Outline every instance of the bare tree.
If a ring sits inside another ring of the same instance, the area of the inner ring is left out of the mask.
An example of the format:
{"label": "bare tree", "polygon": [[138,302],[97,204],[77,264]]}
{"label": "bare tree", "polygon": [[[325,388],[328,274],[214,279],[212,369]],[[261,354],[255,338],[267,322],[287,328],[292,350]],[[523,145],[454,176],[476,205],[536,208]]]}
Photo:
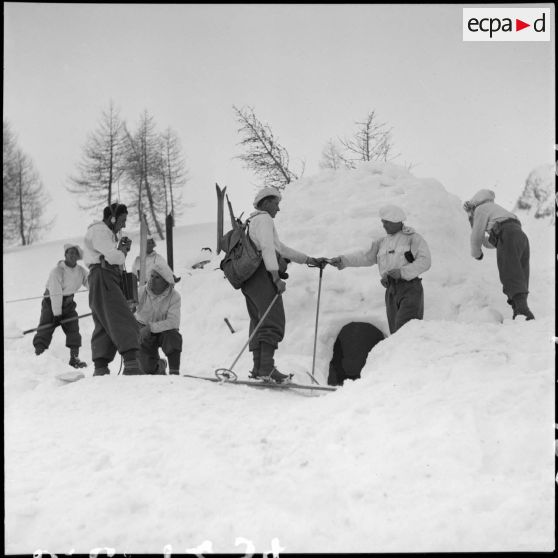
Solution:
{"label": "bare tree", "polygon": [[70,185],[67,189],[72,193],[78,194],[78,204],[82,209],[98,211],[99,205],[109,205],[118,197],[115,192],[115,188],[126,169],[124,125],[117,110],[111,100],[108,110],[103,112],[101,121],[97,130],[89,135],[84,147],[82,161],[78,164],[79,176],[70,178]]}
{"label": "bare tree", "polygon": [[161,161],[160,165],[165,197],[165,214],[171,214],[175,217],[181,214],[183,206],[182,197],[182,187],[187,183],[187,172],[179,138],[175,132],[169,127],[160,137]]}
{"label": "bare tree", "polygon": [[4,194],[3,217],[3,234],[5,243],[10,243],[19,238],[22,245],[31,244],[40,238],[40,233],[49,230],[54,223],[54,219],[48,222],[43,221],[44,212],[49,201],[42,182],[31,159],[18,147],[12,144],[9,148],[10,159],[8,163],[4,162],[3,190]]}
{"label": "bare tree", "polygon": [[244,136],[240,144],[245,149],[245,153],[237,157],[244,162],[245,166],[253,171],[262,178],[263,186],[272,186],[281,190],[293,181],[299,178],[296,174],[289,169],[289,156],[287,150],[277,142],[269,126],[259,121],[255,114],[253,109],[249,107],[241,109],[233,106],[237,119],[241,126],[238,131]]}
{"label": "bare tree", "polygon": [[154,227],[160,238],[164,238],[163,226],[165,214],[165,189],[163,180],[160,136],[157,132],[153,117],[146,110],[142,115],[136,132],[132,135],[126,128],[126,135],[128,140],[126,182],[126,186],[132,198],[131,204],[136,206],[138,211],[138,218],[141,213],[145,214],[149,228]]}
{"label": "bare tree", "polygon": [[345,158],[336,142],[330,138],[322,152],[322,158],[318,166],[322,169],[332,169],[336,170],[343,167],[350,168],[354,168],[354,164]]}
{"label": "bare tree", "polygon": [[352,161],[388,161],[393,148],[391,135],[392,129],[387,129],[385,123],[378,123],[375,111],[370,111],[363,122],[355,122],[358,127],[354,135],[349,139],[339,139],[348,154],[347,160]]}
{"label": "bare tree", "polygon": [[3,209],[4,237],[6,240],[6,227],[10,221],[10,216],[12,212],[17,205],[17,198],[16,191],[13,185],[14,168],[17,148],[17,140],[8,122],[3,119]]}

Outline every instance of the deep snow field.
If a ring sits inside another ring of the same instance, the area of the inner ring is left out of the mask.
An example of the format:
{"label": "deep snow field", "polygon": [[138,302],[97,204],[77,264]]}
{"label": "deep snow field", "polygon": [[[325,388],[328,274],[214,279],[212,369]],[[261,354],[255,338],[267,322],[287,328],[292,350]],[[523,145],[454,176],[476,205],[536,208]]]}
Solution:
{"label": "deep snow field", "polygon": [[[549,551],[554,548],[554,402],[555,260],[553,223],[519,215],[531,244],[531,281],[529,303],[536,321],[513,320],[498,278],[494,249],[480,263],[469,256],[469,225],[460,200],[432,178],[418,178],[396,165],[368,164],[356,170],[326,171],[288,186],[276,222],[281,241],[310,255],[330,257],[367,246],[383,232],[377,210],[390,202],[401,206],[409,216],[406,223],[427,239],[432,255],[432,268],[424,274],[425,320],[411,322],[372,349],[360,379],[331,393],[253,389],[177,377],[118,376],[120,357],[111,364],[111,377],[93,378],[90,348],[91,318],[80,319],[86,379],[63,385],[54,376],[70,369],[63,331],[57,329],[50,350],[35,357],[31,334],[17,338],[17,333],[38,325],[40,300],[8,301],[42,295],[49,272],[62,257],[64,242],[82,243],[86,227],[63,240],[4,250],[5,551],[12,554],[38,551],[89,553],[92,549],[109,548],[119,553],[250,552],[394,552]],[[221,257],[201,250],[209,245],[215,252],[215,223],[175,228],[175,273],[183,278],[176,286],[182,297],[182,373],[212,376],[215,368],[230,366],[247,340],[248,318],[242,294],[230,286],[218,268]],[[323,272],[315,370],[318,381],[325,384],[336,334],[349,321],[368,321],[388,333],[383,294],[377,267],[337,270],[329,266]],[[285,296],[287,333],[275,357],[280,370],[294,372],[296,381],[308,384],[312,362],[319,270],[291,263]],[[251,366],[251,355],[246,350],[234,368],[244,379]],[[76,294],[79,314],[88,313],[87,292]],[[124,230],[134,241],[128,268],[138,252],[138,231]],[[165,241],[159,241],[156,250],[166,257]],[[212,260],[201,269],[191,267],[202,259]],[[490,184],[472,185],[470,195]],[[234,208],[246,217],[253,208]],[[236,333],[231,333],[223,319],[228,318]]]}

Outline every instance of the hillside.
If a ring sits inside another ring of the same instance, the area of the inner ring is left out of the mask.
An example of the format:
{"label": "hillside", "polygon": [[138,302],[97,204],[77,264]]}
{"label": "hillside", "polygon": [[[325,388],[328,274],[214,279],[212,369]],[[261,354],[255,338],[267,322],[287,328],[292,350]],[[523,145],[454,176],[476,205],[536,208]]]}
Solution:
{"label": "hillside", "polygon": [[[395,165],[370,164],[353,171],[324,172],[289,186],[275,222],[282,242],[315,256],[329,256],[364,247],[381,231],[378,213],[380,205],[395,203],[406,210],[409,224],[426,238],[432,253],[432,268],[424,274],[425,320],[412,322],[372,349],[361,378],[329,394],[266,391],[175,377],[118,377],[119,359],[111,363],[111,377],[87,378],[71,385],[59,385],[54,375],[68,368],[64,336],[57,330],[51,348],[38,358],[33,354],[30,336],[14,339],[6,335],[36,325],[41,300],[7,303],[11,299],[40,295],[50,269],[61,256],[63,241],[10,250],[4,254],[5,523],[7,553],[42,551],[86,553],[101,546],[128,553],[201,552],[242,553],[253,542],[255,552],[395,552],[550,551],[554,544],[553,442],[554,322],[554,228],[546,221],[527,216],[522,220],[532,245],[530,302],[536,321],[512,321],[497,275],[494,251],[486,251],[482,263],[469,257],[469,227],[459,199],[433,178],[420,178]],[[182,297],[183,372],[211,376],[215,367],[230,366],[247,339],[248,320],[243,296],[224,280],[216,254],[204,268],[191,268],[215,243],[215,225],[210,224],[175,228],[175,272],[183,278],[177,288]],[[376,267],[338,271],[328,266],[323,275],[316,358],[316,377],[325,384],[333,342],[341,326],[355,319],[371,322],[387,333],[383,293]],[[287,318],[286,336],[276,356],[279,369],[295,372],[297,381],[308,382],[306,371],[311,370],[318,285],[318,270],[292,264],[284,298]],[[90,363],[91,320],[83,319],[81,357]],[[245,352],[234,369],[244,377],[252,362]],[[88,312],[87,294],[78,294],[78,313]],[[135,241],[138,232],[125,231]],[[165,255],[163,241],[156,248]],[[235,327],[232,334],[223,319]]]}

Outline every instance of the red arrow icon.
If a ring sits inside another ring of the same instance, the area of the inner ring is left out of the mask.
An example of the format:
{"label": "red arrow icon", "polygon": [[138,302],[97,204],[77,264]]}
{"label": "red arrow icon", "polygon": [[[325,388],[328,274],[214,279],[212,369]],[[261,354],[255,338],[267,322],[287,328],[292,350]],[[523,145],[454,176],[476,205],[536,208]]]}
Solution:
{"label": "red arrow icon", "polygon": [[531,25],[521,20],[516,18],[516,31],[519,31],[525,28],[530,26]]}

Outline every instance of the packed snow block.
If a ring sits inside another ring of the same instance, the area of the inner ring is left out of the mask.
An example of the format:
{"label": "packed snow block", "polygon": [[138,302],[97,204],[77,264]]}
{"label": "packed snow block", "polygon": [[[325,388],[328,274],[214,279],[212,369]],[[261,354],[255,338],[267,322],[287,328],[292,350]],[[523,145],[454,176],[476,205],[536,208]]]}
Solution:
{"label": "packed snow block", "polygon": [[358,379],[365,364],[369,353],[374,346],[385,338],[381,330],[369,323],[363,322],[351,322],[342,327],[335,341],[333,349],[333,356],[329,368],[328,385],[342,385],[347,378],[353,380]]}

